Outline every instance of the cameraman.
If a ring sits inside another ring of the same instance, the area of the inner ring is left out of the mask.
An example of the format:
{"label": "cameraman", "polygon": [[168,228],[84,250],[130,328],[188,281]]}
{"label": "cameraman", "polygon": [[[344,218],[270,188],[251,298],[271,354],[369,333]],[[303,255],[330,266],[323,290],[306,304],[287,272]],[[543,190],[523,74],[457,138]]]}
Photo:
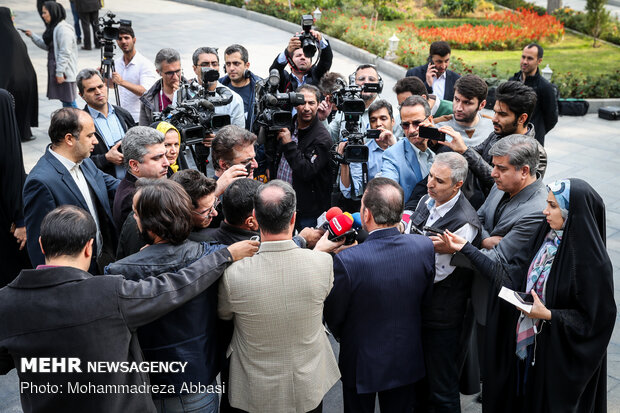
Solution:
{"label": "cameraman", "polygon": [[[382,79],[374,65],[370,64],[363,64],[358,66],[355,72],[355,84],[362,87],[366,84],[379,84],[382,89]],[[361,97],[364,101],[366,109],[360,119],[360,124],[361,130],[367,130],[370,126],[368,111],[369,106],[379,97],[378,93],[370,92],[362,92]],[[345,121],[343,112],[338,112],[329,125],[328,128],[334,143],[340,141],[341,132],[345,127]],[[322,101],[318,112],[320,121],[326,120],[331,111],[330,101]],[[403,137],[404,133],[400,125],[400,118],[398,113],[396,113],[395,121],[392,131],[397,140]]]}
{"label": "cameraman", "polygon": [[272,166],[271,176],[292,184],[298,198],[296,228],[315,227],[318,216],[330,207],[331,179],[332,173],[330,165],[330,157],[331,139],[327,130],[317,117],[318,103],[321,95],[319,89],[312,85],[302,85],[295,91],[304,95],[305,103],[296,107],[297,112],[293,119],[291,130],[285,128],[281,129],[277,137],[279,143],[275,162]]}
{"label": "cameraman", "polygon": [[[277,69],[279,73],[280,79],[279,92],[286,92],[295,91],[299,86],[307,84],[317,86],[322,76],[331,69],[333,57],[333,53],[328,41],[318,32],[314,30],[310,30],[310,32],[318,42],[321,51],[319,59],[315,65],[312,64],[312,60],[304,55],[301,42],[298,33],[290,39],[286,49],[276,57],[269,70]],[[288,62],[291,67],[291,73],[284,70]]]}
{"label": "cameraman", "polygon": [[[366,145],[369,149],[368,162],[368,181],[374,178],[382,170],[382,164],[383,152],[397,142],[392,130],[394,123],[393,110],[391,104],[385,100],[380,99],[373,102],[368,109],[370,129],[380,130],[381,132],[378,139],[369,139]],[[352,198],[351,193],[351,180],[353,180],[356,195],[362,196],[362,167],[360,163],[340,164],[340,190],[344,197],[348,199]],[[344,141],[339,143],[338,148],[338,153],[343,154],[348,142]]]}
{"label": "cameraman", "polygon": [[112,75],[112,80],[114,84],[119,86],[120,106],[130,112],[134,119],[139,120],[140,116],[140,102],[139,98],[157,81],[157,75],[150,61],[135,49],[136,38],[133,30],[131,26],[121,25],[119,28],[119,36],[117,40],[117,45],[124,55],[115,60],[115,66],[116,70]]}

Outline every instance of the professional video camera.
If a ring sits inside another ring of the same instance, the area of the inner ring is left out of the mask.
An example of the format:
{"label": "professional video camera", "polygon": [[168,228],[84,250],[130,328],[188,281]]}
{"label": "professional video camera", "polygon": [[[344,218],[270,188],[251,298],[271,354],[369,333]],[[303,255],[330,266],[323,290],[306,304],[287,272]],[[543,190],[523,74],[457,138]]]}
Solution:
{"label": "professional video camera", "polygon": [[317,40],[310,31],[314,22],[313,15],[303,15],[301,18],[302,33],[297,36],[300,40],[304,55],[309,59],[312,59],[318,50],[320,51],[320,47]]}
{"label": "professional video camera", "polygon": [[201,144],[206,135],[217,132],[221,128],[231,123],[229,114],[215,114],[215,107],[224,106],[232,102],[233,98],[232,92],[224,87],[218,87],[213,91],[209,91],[206,86],[210,82],[217,81],[219,74],[216,70],[209,68],[202,68],[202,86],[196,81],[182,83],[177,93],[177,102],[168,106],[159,113],[154,113],[154,120],[159,121],[166,121],[172,124],[178,129],[181,136],[181,152],[184,156],[188,166],[202,170],[202,163],[197,155],[195,145]]}
{"label": "professional video camera", "polygon": [[305,103],[303,94],[293,92],[285,93],[278,93],[278,86],[280,82],[280,78],[277,69],[272,69],[268,78],[259,81],[256,85],[256,104],[258,114],[253,126],[254,132],[258,137],[258,144],[265,144],[265,150],[267,157],[275,155],[276,141],[275,137],[281,129],[290,127],[292,122],[292,108]]}
{"label": "professional video camera", "polygon": [[[101,74],[104,80],[112,79],[112,73],[115,72],[114,55],[115,42],[119,37],[119,30],[121,26],[131,27],[133,21],[129,20],[120,19],[116,21],[113,19],[117,16],[111,12],[108,12],[105,16],[99,18],[98,30],[95,34],[98,40],[101,44]],[[115,97],[117,105],[121,104],[118,90],[118,86],[114,84]]]}

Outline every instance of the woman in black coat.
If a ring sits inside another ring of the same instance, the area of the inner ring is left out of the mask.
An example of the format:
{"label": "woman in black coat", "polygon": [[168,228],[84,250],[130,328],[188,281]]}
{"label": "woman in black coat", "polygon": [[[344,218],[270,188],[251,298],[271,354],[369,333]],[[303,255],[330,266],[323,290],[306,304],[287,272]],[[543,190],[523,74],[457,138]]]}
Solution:
{"label": "woman in black coat", "polygon": [[22,141],[34,139],[30,127],[38,127],[38,94],[36,73],[29,57],[26,45],[15,28],[12,19],[10,9],[0,6],[0,62],[0,87],[10,92],[15,99],[16,112],[19,135]]}
{"label": "woman in black coat", "polygon": [[[485,377],[483,384],[483,412],[606,412],[606,351],[614,326],[616,311],[614,297],[612,264],[606,250],[605,209],[602,199],[590,185],[579,179],[557,181],[549,187],[548,207],[544,210],[546,218],[528,245],[505,266],[491,262],[479,251],[461,238],[448,232],[443,236],[444,241],[467,256],[491,283],[484,357]],[[502,286],[532,295],[533,307],[529,313],[521,312],[513,305],[497,297]]]}

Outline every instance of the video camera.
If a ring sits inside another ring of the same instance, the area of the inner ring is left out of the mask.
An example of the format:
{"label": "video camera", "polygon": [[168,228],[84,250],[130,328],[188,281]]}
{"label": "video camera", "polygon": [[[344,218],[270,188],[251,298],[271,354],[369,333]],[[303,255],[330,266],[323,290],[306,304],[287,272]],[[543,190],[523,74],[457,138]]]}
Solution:
{"label": "video camera", "polygon": [[292,122],[292,108],[305,103],[304,95],[295,92],[281,93],[277,92],[280,81],[279,71],[273,68],[270,72],[269,77],[256,83],[256,104],[258,114],[253,126],[254,132],[258,137],[258,144],[264,144],[267,156],[275,154],[275,137],[280,129],[290,127]]}
{"label": "video camera", "polygon": [[[133,21],[129,20],[120,19],[116,21],[113,19],[117,16],[111,12],[107,12],[105,16],[99,18],[98,31],[94,34],[102,45],[101,50],[101,72],[103,80],[112,78],[112,74],[115,70],[114,63],[114,53],[115,41],[118,40],[121,27],[131,27]],[[117,85],[115,83],[114,88],[117,105],[121,104]]]}
{"label": "video camera", "polygon": [[345,149],[344,155],[340,155],[334,149],[331,154],[338,163],[348,163],[352,162],[363,163],[367,162],[369,153],[368,148],[365,144],[365,139],[376,139],[381,132],[374,130],[360,131],[360,117],[365,113],[365,103],[361,96],[361,92],[374,93],[380,93],[380,85],[377,83],[367,83],[362,86],[354,84],[347,86],[341,79],[337,79],[337,83],[342,87],[338,90],[332,93],[332,101],[343,114],[345,122],[345,128],[342,132],[342,138],[347,139],[348,143]]}
{"label": "video camera", "polygon": [[166,121],[173,124],[180,132],[182,148],[180,152],[184,152],[185,147],[190,147],[191,153],[196,164],[200,164],[194,146],[201,143],[207,134],[214,133],[223,127],[230,124],[231,120],[229,114],[215,114],[215,107],[224,106],[232,102],[233,98],[232,92],[224,87],[218,87],[213,91],[209,91],[206,86],[210,82],[217,81],[219,74],[216,70],[209,68],[202,68],[202,86],[197,81],[189,82],[183,82],[177,92],[177,102],[168,106],[163,111],[153,114],[155,121]]}

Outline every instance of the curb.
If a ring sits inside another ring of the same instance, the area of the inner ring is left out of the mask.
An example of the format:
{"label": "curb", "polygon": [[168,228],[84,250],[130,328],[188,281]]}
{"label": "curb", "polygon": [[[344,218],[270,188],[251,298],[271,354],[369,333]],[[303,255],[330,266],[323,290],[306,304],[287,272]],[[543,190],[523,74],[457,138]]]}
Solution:
{"label": "curb", "polygon": [[[289,32],[294,33],[300,30],[300,25],[296,24],[273,17],[244,9],[205,0],[168,0],[176,2],[210,9],[241,17]],[[357,60],[363,63],[370,63],[375,65],[381,73],[398,79],[405,77],[406,69],[398,65],[366,51],[351,45],[338,39],[329,37],[329,41],[333,50],[342,54],[349,58]]]}
{"label": "curb", "polygon": [[[175,2],[206,8],[241,17],[286,31],[293,33],[300,29],[299,25],[270,16],[240,8],[206,0],[168,0]],[[338,52],[350,58],[361,62],[374,64],[381,73],[392,77],[398,79],[405,77],[407,69],[364,50],[351,45],[339,39],[329,38],[330,44],[333,50]],[[609,99],[586,99],[589,103],[589,108],[588,113],[597,113],[598,108],[605,106],[620,106],[620,98],[613,98]]]}

